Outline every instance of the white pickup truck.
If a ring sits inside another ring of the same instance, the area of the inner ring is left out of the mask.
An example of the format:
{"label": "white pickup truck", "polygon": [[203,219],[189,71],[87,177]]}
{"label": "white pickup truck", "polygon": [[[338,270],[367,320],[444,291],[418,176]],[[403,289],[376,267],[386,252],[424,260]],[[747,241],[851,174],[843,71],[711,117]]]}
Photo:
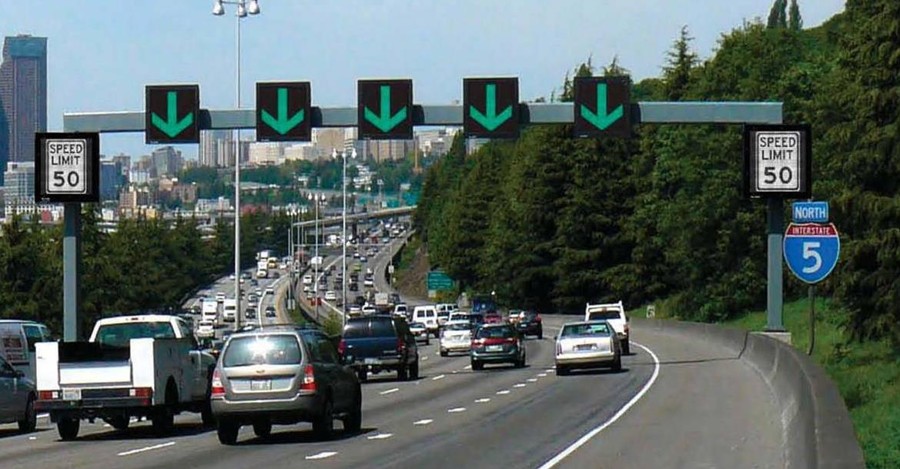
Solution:
{"label": "white pickup truck", "polygon": [[616,302],[618,303],[596,304],[586,304],[584,321],[601,320],[605,320],[609,322],[619,337],[622,348],[622,353],[626,355],[630,354],[630,330],[629,319],[624,308],[623,301]]}
{"label": "white pickup truck", "polygon": [[201,350],[190,328],[181,317],[167,315],[137,315],[101,319],[96,324],[88,342],[49,342],[36,344],[36,383],[38,399],[34,405],[39,412],[49,412],[51,421],[55,422],[62,440],[76,439],[82,418],[93,422],[98,417],[120,431],[126,429],[132,417],[151,419],[155,433],[165,435],[174,429],[174,416],[182,411],[200,412],[205,424],[212,424],[213,419],[209,403],[210,382],[215,363],[214,356]]}

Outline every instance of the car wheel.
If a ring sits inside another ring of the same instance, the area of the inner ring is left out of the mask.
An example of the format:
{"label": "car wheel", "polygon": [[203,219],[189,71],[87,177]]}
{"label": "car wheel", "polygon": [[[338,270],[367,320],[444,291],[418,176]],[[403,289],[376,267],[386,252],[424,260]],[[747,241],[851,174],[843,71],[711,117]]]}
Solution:
{"label": "car wheel", "polygon": [[58,420],[57,427],[60,438],[65,441],[76,440],[80,427],[80,419],[69,417],[63,417]]}
{"label": "car wheel", "polygon": [[353,433],[357,433],[361,430],[362,416],[362,405],[361,390],[358,390],[356,399],[352,409],[348,413],[343,422],[345,432]]}
{"label": "car wheel", "polygon": [[34,431],[36,427],[36,411],[34,405],[34,396],[29,396],[26,407],[24,418],[18,422],[18,428],[21,433],[30,433]]}
{"label": "car wheel", "polygon": [[236,444],[240,427],[237,423],[229,421],[219,421],[217,428],[217,436],[221,444],[228,445],[232,445]]}
{"label": "car wheel", "polygon": [[425,345],[428,346],[430,345],[430,338],[426,338]]}
{"label": "car wheel", "polygon": [[448,356],[448,352],[444,350],[441,350],[440,352],[440,356],[442,357],[446,357]]}
{"label": "car wheel", "polygon": [[630,342],[627,338],[622,344],[622,353],[625,355],[630,355]]}
{"label": "car wheel", "polygon": [[556,368],[556,375],[559,376],[565,376],[569,374],[569,369],[566,367],[562,365],[557,365]]}
{"label": "car wheel", "polygon": [[171,380],[166,387],[165,405],[160,408],[156,409],[152,418],[152,426],[154,433],[161,437],[169,434],[174,430],[174,421],[175,407],[178,401],[178,395],[173,382]]}
{"label": "car wheel", "polygon": [[123,415],[107,418],[106,422],[113,428],[120,431],[123,431],[128,429],[130,422],[130,417]]}
{"label": "car wheel", "polygon": [[482,370],[484,366],[484,364],[478,361],[473,360],[472,362],[471,360],[471,365],[472,369],[478,371],[478,370]]}
{"label": "car wheel", "polygon": [[617,372],[622,370],[621,355],[618,355],[614,360],[612,366],[612,370]]}
{"label": "car wheel", "polygon": [[257,422],[253,424],[253,428],[254,434],[258,437],[263,438],[267,438],[271,435],[272,429],[272,423],[268,421],[262,422]]}
{"label": "car wheel", "polygon": [[367,382],[368,376],[367,369],[365,368],[361,368],[357,370],[358,381],[363,382]]}
{"label": "car wheel", "polygon": [[415,380],[419,378],[419,364],[418,360],[409,366],[409,379],[411,380]]}
{"label": "car wheel", "polygon": [[313,431],[320,440],[329,440],[333,437],[334,423],[333,405],[330,398],[326,398],[321,414],[313,421]]}
{"label": "car wheel", "polygon": [[408,378],[408,365],[402,365],[402,364],[398,367],[397,372],[397,379],[400,381],[406,381]]}
{"label": "car wheel", "polygon": [[544,339],[543,338],[542,328],[538,330],[537,338],[540,340]]}

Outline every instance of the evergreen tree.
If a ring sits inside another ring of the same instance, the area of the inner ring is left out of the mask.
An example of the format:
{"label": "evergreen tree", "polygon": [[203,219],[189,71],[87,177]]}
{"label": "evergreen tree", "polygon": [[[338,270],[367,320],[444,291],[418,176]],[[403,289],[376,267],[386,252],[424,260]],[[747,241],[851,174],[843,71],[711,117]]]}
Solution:
{"label": "evergreen tree", "polygon": [[789,29],[794,31],[798,31],[802,30],[803,22],[797,0],[791,0],[789,12],[789,18],[788,23]]}
{"label": "evergreen tree", "polygon": [[787,0],[775,0],[775,1],[770,11],[767,22],[766,27],[770,29],[787,28]]}
{"label": "evergreen tree", "polygon": [[690,49],[690,43],[693,39],[689,34],[687,25],[682,27],[679,38],[677,39],[668,53],[667,65],[663,67],[664,73],[665,92],[667,100],[676,101],[682,99],[688,88],[690,81],[692,72],[698,61],[697,55]]}

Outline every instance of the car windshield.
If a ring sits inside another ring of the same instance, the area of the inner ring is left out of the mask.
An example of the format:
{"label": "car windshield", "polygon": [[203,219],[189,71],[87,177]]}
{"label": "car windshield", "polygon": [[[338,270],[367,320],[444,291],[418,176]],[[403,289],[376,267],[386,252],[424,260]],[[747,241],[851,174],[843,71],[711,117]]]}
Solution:
{"label": "car windshield", "polygon": [[445,326],[445,330],[462,331],[466,331],[470,330],[470,325],[467,323],[452,323]]}
{"label": "car windshield", "polygon": [[282,334],[280,335],[250,336],[232,338],[223,358],[223,366],[228,367],[238,367],[264,364],[275,365],[286,365],[297,364],[301,362],[302,355],[298,340],[292,335]]}
{"label": "car windshield", "polygon": [[421,328],[425,328],[426,326],[425,324],[417,322],[412,322],[414,323],[410,323],[409,326],[412,329]]}
{"label": "car windshield", "polygon": [[599,324],[573,324],[564,326],[560,337],[590,336],[593,335],[610,335],[610,329],[606,323],[601,323]]}
{"label": "car windshield", "polygon": [[167,322],[131,322],[122,324],[111,324],[100,326],[97,335],[96,341],[103,346],[118,347],[123,347],[129,345],[130,340],[136,338],[152,338],[159,339],[176,338],[175,332],[171,324]]}
{"label": "car windshield", "polygon": [[589,313],[590,320],[599,320],[620,319],[620,312],[616,310],[604,310],[600,311],[594,311]]}
{"label": "car windshield", "polygon": [[507,338],[515,336],[513,332],[509,327],[483,327],[476,332],[476,338],[482,339],[483,338]]}
{"label": "car windshield", "polygon": [[392,337],[396,336],[391,320],[365,320],[363,321],[349,321],[343,332],[343,337],[349,339],[365,337]]}

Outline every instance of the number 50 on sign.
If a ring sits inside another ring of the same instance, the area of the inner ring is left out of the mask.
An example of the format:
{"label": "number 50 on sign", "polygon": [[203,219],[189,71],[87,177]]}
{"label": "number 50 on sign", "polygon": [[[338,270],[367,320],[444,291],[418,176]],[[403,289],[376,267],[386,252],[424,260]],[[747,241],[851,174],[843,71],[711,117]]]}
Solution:
{"label": "number 50 on sign", "polygon": [[744,129],[744,191],[749,197],[772,196],[791,198],[808,198],[811,191],[811,148],[810,127],[806,125],[746,125]]}
{"label": "number 50 on sign", "polygon": [[99,133],[37,133],[36,138],[35,183],[35,196],[38,202],[97,202],[99,198]]}

